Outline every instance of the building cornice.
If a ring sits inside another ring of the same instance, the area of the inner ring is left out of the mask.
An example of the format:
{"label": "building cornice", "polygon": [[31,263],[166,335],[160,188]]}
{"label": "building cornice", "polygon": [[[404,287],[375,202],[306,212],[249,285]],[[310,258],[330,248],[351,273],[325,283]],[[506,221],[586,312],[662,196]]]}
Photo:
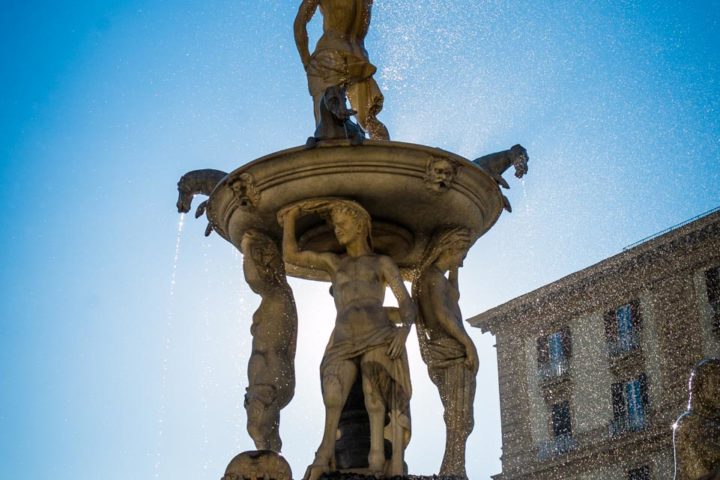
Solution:
{"label": "building cornice", "polygon": [[[468,319],[469,323],[485,332],[497,333],[509,320],[542,314],[543,310],[555,310],[557,306],[574,299],[609,277],[641,267],[656,267],[685,252],[692,250],[710,238],[720,238],[720,211],[714,211],[706,216],[661,235],[570,275]],[[583,308],[587,309],[588,304],[592,306],[591,298],[583,298]],[[665,268],[666,275],[676,273]],[[720,257],[720,248],[713,254]],[[622,284],[616,288],[626,288]]]}

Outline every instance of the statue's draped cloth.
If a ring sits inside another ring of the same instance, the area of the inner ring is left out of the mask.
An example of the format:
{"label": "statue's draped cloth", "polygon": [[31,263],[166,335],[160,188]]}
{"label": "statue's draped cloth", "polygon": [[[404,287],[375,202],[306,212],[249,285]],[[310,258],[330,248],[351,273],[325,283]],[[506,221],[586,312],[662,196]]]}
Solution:
{"label": "statue's draped cloth", "polygon": [[376,114],[382,110],[384,98],[376,82],[372,77],[377,69],[367,59],[346,51],[336,50],[323,50],[314,52],[306,69],[310,94],[314,98],[321,98],[329,87],[345,85],[347,94],[352,107],[358,110],[359,115],[365,118],[363,113],[370,112]]}
{"label": "statue's draped cloth", "polygon": [[428,339],[426,333],[421,317],[416,324],[422,360],[427,364],[429,375],[434,384],[441,388],[440,393],[442,402],[445,407],[444,418],[450,432],[459,432],[467,427],[467,421],[473,417],[473,403],[476,386],[476,379],[474,374],[465,366],[466,354],[464,347],[455,339],[447,337]]}
{"label": "statue's draped cloth", "polygon": [[[393,455],[403,451],[409,442],[411,433],[410,424],[410,399],[412,393],[407,355],[404,348],[400,357],[394,360],[389,358],[386,352],[397,331],[390,323],[387,328],[378,330],[362,336],[358,336],[346,341],[335,343],[332,334],[320,366],[321,378],[334,374],[335,366],[344,361],[359,361],[364,366],[363,372],[373,385],[381,394],[385,403],[390,421],[385,430],[384,435],[393,445]],[[399,439],[402,444],[395,448],[394,439]]]}

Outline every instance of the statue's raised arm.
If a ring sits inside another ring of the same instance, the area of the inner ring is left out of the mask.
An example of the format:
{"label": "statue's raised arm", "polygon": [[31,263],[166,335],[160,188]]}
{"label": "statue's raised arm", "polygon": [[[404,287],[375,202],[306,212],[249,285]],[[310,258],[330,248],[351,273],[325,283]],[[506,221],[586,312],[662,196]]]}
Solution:
{"label": "statue's raised arm", "polygon": [[294,34],[296,45],[303,65],[306,69],[310,61],[309,40],[307,29],[307,25],[314,15],[321,0],[303,0],[300,6],[294,22]]}
{"label": "statue's raised arm", "polygon": [[371,19],[371,12],[372,8],[373,0],[368,0],[363,2],[360,4],[361,11],[359,20],[358,37],[363,43],[368,32]]}
{"label": "statue's raised arm", "polygon": [[336,255],[326,252],[301,251],[297,245],[296,232],[296,222],[298,217],[303,213],[303,208],[299,203],[288,207],[282,210],[278,214],[278,221],[283,227],[283,238],[282,242],[283,256],[283,260],[292,264],[303,267],[323,270],[332,276],[337,262]]}
{"label": "statue's raised arm", "polygon": [[386,283],[398,301],[399,312],[402,323],[402,325],[398,330],[387,351],[387,355],[392,359],[398,359],[404,351],[406,340],[412,325],[415,321],[417,316],[417,310],[416,306],[404,285],[401,275],[397,267],[390,257],[382,256],[380,259],[381,270]]}

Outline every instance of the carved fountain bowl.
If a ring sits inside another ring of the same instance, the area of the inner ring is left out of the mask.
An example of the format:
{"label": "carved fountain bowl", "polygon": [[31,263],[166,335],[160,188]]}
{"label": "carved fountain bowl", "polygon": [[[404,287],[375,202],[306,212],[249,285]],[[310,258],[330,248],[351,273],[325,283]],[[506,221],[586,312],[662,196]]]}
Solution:
{"label": "carved fountain bowl", "polygon": [[[340,197],[357,201],[368,210],[373,219],[373,245],[376,252],[389,255],[396,261],[406,279],[410,279],[434,231],[445,226],[464,226],[472,231],[473,241],[489,230],[499,217],[503,207],[502,196],[494,180],[474,164],[461,156],[435,148],[407,143],[368,141],[361,145],[351,147],[347,141],[324,142],[312,149],[298,147],[274,153],[251,162],[228,174],[216,187],[208,200],[207,215],[216,232],[239,248],[243,234],[250,229],[260,230],[281,241],[282,230],[276,218],[277,212],[286,205],[308,199],[322,197]],[[341,251],[331,230],[320,216],[309,215],[298,219],[297,230],[300,248],[318,251]],[[287,273],[292,276],[315,280],[329,280],[323,272],[287,264]]]}

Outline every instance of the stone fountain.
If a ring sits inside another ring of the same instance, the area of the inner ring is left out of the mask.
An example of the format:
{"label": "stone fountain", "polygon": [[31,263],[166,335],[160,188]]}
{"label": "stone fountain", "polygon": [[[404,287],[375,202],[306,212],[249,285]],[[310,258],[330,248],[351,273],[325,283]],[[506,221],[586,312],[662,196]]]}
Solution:
{"label": "stone fountain", "polygon": [[[282,457],[279,430],[280,410],[291,401],[295,388],[294,359],[297,334],[297,312],[287,276],[329,282],[337,310],[336,324],[320,366],[326,425],[320,445],[303,478],[310,480],[341,475],[370,475],[377,478],[409,475],[404,455],[411,433],[411,389],[405,343],[412,324],[416,325],[422,357],[442,400],[446,430],[445,454],[438,473],[445,478],[465,478],[465,445],[473,426],[473,406],[478,359],[474,344],[464,329],[459,308],[458,270],[468,250],[511,206],[499,187],[510,188],[501,175],[513,165],[518,178],[527,172],[528,153],[520,145],[471,161],[453,153],[421,145],[390,141],[388,130],[377,117],[384,103],[363,41],[370,25],[372,0],[302,0],[295,23],[295,38],[315,107],[315,131],[304,145],[263,156],[228,173],[211,169],[188,172],[178,182],[178,211],[189,212],[195,194],[204,194],[209,198],[197,207],[196,217],[208,217],[207,235],[215,232],[243,252],[245,280],[262,299],[252,324],[253,345],[248,368],[249,384],[245,400],[248,431],[258,450],[241,453],[230,462],[223,480],[292,478],[291,468]],[[323,16],[323,33],[312,55],[309,50],[306,26],[318,8]],[[387,286],[397,297],[399,308],[382,307]],[[403,281],[413,282],[409,293]]]}

